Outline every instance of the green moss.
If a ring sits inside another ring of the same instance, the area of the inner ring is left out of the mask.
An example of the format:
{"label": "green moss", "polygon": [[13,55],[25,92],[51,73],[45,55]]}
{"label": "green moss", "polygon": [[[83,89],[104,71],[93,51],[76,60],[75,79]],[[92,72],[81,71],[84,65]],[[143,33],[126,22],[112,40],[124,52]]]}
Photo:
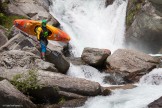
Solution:
{"label": "green moss", "polygon": [[58,104],[63,104],[66,100],[64,96],[63,96],[59,98],[59,100]]}
{"label": "green moss", "polygon": [[130,8],[127,13],[126,22],[127,28],[132,24],[135,18],[135,17],[141,9],[142,6],[145,0],[133,0],[128,2],[133,2],[129,4],[133,4],[134,5],[130,6],[127,7],[131,7]]}
{"label": "green moss", "polygon": [[2,8],[5,9],[8,7],[8,3],[4,2],[3,4],[2,2]]}
{"label": "green moss", "polygon": [[35,70],[30,70],[26,73],[28,74],[18,74],[14,76],[11,82],[15,87],[18,87],[16,88],[24,93],[28,93],[28,90],[33,90],[42,88],[41,87],[38,83],[37,75],[37,71]]}
{"label": "green moss", "polygon": [[4,26],[5,28],[10,29],[13,25],[13,21],[16,19],[24,19],[25,18],[26,20],[26,17],[19,15],[12,15],[7,12],[8,5],[9,1],[7,2],[1,3],[1,0],[0,2],[0,25]]}
{"label": "green moss", "polygon": [[0,19],[0,25],[4,26],[5,28],[10,29],[13,25],[13,21],[16,19],[25,19],[26,17],[18,15],[6,15],[2,13],[1,12]]}

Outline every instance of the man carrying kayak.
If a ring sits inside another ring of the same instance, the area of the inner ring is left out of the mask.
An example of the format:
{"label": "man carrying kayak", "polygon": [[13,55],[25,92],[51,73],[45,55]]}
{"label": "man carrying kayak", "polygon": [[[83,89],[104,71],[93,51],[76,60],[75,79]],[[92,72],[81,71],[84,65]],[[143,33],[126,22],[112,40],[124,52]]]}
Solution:
{"label": "man carrying kayak", "polygon": [[42,20],[42,25],[36,28],[36,32],[38,41],[40,41],[41,49],[41,57],[44,61],[45,60],[46,46],[47,48],[48,42],[47,37],[49,36],[49,32],[47,28],[46,29],[47,20]]}

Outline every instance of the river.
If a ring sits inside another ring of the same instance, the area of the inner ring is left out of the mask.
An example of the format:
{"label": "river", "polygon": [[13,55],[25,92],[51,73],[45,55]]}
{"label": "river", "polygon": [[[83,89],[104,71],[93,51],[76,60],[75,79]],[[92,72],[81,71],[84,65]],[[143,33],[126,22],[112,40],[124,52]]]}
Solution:
{"label": "river", "polygon": [[[70,45],[72,46],[71,51],[75,57],[80,57],[84,48],[86,47],[103,48],[107,48],[113,52],[117,49],[124,48],[125,21],[127,1],[125,0],[115,0],[115,2],[107,7],[105,7],[105,0],[53,0],[53,4],[50,8],[51,13],[61,24],[61,28],[68,33],[71,37]],[[149,74],[142,77],[136,88],[127,90],[117,90],[113,92],[111,96],[97,96],[89,99],[82,108],[146,108],[149,103],[159,98],[162,94],[162,68],[158,69],[155,69]],[[103,86],[110,86],[110,84],[105,84],[102,78],[108,74],[100,73],[97,69],[87,66],[75,66],[71,64],[68,74],[70,76],[82,78],[98,82]],[[158,77],[159,80],[153,79],[154,76]]]}

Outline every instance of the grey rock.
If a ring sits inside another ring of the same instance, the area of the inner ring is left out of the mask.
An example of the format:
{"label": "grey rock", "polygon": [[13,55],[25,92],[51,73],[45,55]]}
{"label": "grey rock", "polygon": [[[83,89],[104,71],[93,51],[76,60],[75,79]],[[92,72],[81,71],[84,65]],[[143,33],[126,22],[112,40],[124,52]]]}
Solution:
{"label": "grey rock", "polygon": [[148,108],[162,108],[162,97],[160,97],[160,98],[154,101],[148,105]]}
{"label": "grey rock", "polygon": [[149,0],[149,1],[157,4],[161,4],[162,6],[162,1],[160,0]]}
{"label": "grey rock", "polygon": [[[161,47],[162,45],[161,41],[162,39],[161,35],[162,33],[162,10],[160,5],[160,7],[156,6],[150,2],[147,1],[141,9],[138,13],[138,14],[134,16],[135,19],[129,28],[127,29],[126,34],[126,45],[128,48],[132,48],[137,49],[146,53],[157,53]],[[160,9],[155,9],[158,8]]]}
{"label": "grey rock", "polygon": [[40,80],[40,82],[42,85],[51,86],[56,86],[62,91],[70,92],[82,95],[89,96],[94,96],[99,94],[100,92],[100,87],[99,83],[94,82],[79,78],[76,78],[72,77],[57,73],[53,73],[42,71],[41,70],[38,72],[38,76]]}
{"label": "grey rock", "polygon": [[7,36],[5,35],[6,31],[0,27],[0,47],[4,45],[8,40]]}
{"label": "grey rock", "polygon": [[116,72],[121,73],[124,77],[125,75],[125,79],[129,81],[134,82],[138,81],[141,76],[147,73],[153,69],[154,67],[155,69],[157,64],[158,65],[160,61],[158,58],[151,57],[151,56],[141,52],[133,50],[123,49],[118,49],[118,50],[114,52],[111,56],[108,57],[106,63],[107,61],[107,67],[109,72]]}
{"label": "grey rock", "polygon": [[[63,74],[55,73],[47,71],[38,70],[37,74],[37,78],[39,82],[37,83],[41,85],[41,89],[38,89],[36,93],[36,91],[34,91],[34,96],[40,98],[38,99],[45,97],[46,99],[48,98],[57,97],[58,95],[58,94],[66,96],[69,92],[69,96],[66,97],[73,98],[81,98],[84,96],[95,96],[100,94],[101,93],[101,89],[99,83],[94,82],[90,81],[84,79],[71,77]],[[8,69],[2,70],[4,69],[0,68],[0,77],[1,79],[5,79],[12,80],[14,75],[25,73],[29,70],[26,69],[19,68],[11,69],[6,70]]]}
{"label": "grey rock", "polygon": [[47,62],[45,62],[42,60],[37,56],[31,53],[23,51],[15,50],[10,50],[12,51],[7,51],[0,54],[0,67],[6,69],[22,68],[27,69],[39,69],[53,71],[53,72],[57,72],[57,69],[53,66],[55,65]]}
{"label": "grey rock", "polygon": [[18,106],[16,107],[31,108],[36,108],[36,105],[35,105],[23,94],[19,91],[11,84],[6,80],[2,80],[4,81],[0,81],[0,98],[1,96],[0,101],[0,106],[1,108],[9,106],[9,107],[13,107]]}
{"label": "grey rock", "polygon": [[88,64],[94,66],[99,66],[103,65],[107,58],[111,53],[110,50],[106,49],[91,48],[84,48],[83,52],[81,56],[82,60],[86,62]]}
{"label": "grey rock", "polygon": [[65,55],[63,55],[60,53],[56,51],[54,51],[47,49],[46,59],[48,62],[53,63],[58,70],[60,72],[65,74],[68,70],[70,66],[70,64],[64,56]]}
{"label": "grey rock", "polygon": [[113,4],[114,0],[106,0],[105,4],[106,8],[107,6]]}

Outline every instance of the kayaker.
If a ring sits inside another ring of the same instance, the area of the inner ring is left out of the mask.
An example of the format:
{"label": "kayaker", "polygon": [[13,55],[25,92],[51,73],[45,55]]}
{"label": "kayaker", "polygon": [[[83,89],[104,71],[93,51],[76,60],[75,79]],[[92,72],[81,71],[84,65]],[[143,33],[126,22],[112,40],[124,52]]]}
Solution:
{"label": "kayaker", "polygon": [[42,20],[42,25],[36,28],[36,32],[38,41],[40,41],[41,51],[41,57],[44,61],[45,60],[46,46],[47,48],[48,42],[47,38],[49,34],[49,32],[47,28],[46,29],[47,20]]}

